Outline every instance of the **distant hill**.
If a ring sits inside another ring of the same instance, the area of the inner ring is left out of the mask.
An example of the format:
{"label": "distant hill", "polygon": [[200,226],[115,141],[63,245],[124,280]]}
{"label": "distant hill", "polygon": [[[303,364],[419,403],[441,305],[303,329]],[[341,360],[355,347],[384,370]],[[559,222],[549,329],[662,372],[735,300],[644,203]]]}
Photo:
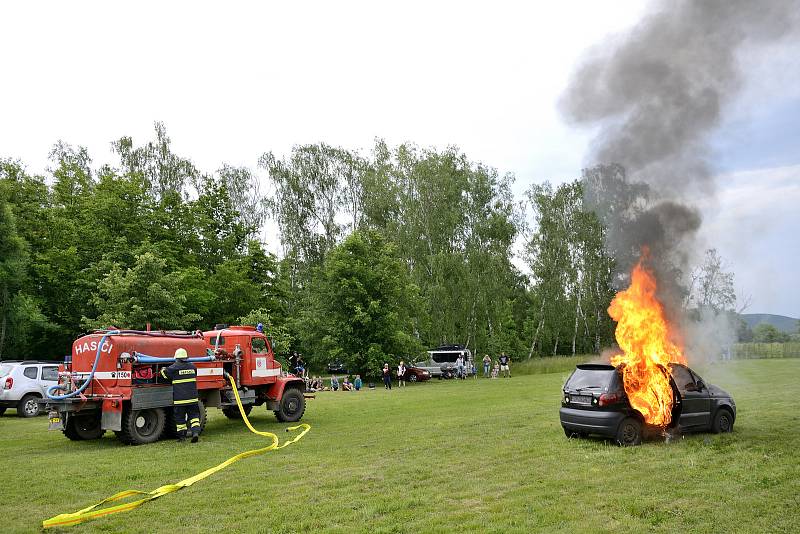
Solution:
{"label": "distant hill", "polygon": [[798,333],[798,319],[780,315],[766,314],[741,314],[742,319],[746,322],[751,329],[760,324],[766,323],[771,325],[780,331],[788,333]]}

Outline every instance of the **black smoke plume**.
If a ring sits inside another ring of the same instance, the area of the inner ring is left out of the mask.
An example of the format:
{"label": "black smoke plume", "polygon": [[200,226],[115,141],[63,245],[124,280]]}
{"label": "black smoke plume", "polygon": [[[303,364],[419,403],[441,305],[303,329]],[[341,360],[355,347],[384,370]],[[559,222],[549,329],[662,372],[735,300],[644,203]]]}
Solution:
{"label": "black smoke plume", "polygon": [[598,126],[583,176],[587,205],[594,208],[608,227],[607,248],[617,261],[621,284],[645,244],[651,250],[651,262],[661,284],[663,300],[674,313],[682,297],[681,278],[697,251],[696,235],[702,221],[697,201],[713,197],[715,190],[710,137],[722,117],[723,111],[742,86],[743,74],[738,67],[738,51],[744,47],[774,41],[797,33],[800,0],[667,0],[655,2],[644,19],[628,34],[611,39],[592,50],[577,70],[559,105],[565,117],[576,125]]}

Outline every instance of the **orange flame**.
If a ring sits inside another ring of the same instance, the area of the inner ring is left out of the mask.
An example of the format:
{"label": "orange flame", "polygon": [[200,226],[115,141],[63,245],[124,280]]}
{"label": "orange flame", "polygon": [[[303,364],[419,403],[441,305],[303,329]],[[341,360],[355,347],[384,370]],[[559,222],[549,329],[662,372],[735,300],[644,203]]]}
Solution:
{"label": "orange flame", "polygon": [[657,283],[654,275],[644,264],[648,254],[646,250],[632,271],[630,288],[616,294],[608,310],[609,315],[617,322],[615,333],[616,340],[623,353],[611,358],[611,363],[622,370],[624,386],[631,406],[640,412],[648,424],[665,427],[671,422],[671,412],[674,400],[667,366],[671,363],[686,363],[682,348],[670,340],[670,331],[663,306],[656,296]]}

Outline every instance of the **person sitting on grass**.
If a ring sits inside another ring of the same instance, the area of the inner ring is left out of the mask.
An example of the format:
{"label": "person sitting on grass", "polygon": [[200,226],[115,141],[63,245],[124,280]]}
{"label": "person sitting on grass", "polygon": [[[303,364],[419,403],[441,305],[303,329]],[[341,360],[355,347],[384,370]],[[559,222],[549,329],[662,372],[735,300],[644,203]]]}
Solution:
{"label": "person sitting on grass", "polygon": [[356,377],[354,381],[354,389],[359,392],[362,387],[362,380],[360,376],[361,375],[356,375]]}
{"label": "person sitting on grass", "polygon": [[342,391],[353,391],[354,388],[352,383],[349,381],[348,377],[343,378],[342,387]]}
{"label": "person sitting on grass", "polygon": [[336,376],[332,376],[331,379],[331,388],[334,392],[339,390],[339,382]]}

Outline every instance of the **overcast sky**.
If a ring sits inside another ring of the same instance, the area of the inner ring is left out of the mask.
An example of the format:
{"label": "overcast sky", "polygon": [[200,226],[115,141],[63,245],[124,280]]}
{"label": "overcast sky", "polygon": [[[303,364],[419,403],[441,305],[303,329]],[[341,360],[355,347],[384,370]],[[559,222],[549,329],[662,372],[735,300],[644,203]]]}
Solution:
{"label": "overcast sky", "polygon": [[[223,163],[254,168],[263,151],[286,154],[293,145],[321,141],[350,148],[369,148],[376,136],[395,144],[406,141],[439,147],[456,144],[471,158],[517,176],[515,189],[520,195],[532,182],[568,180],[579,176],[592,132],[573,129],[559,118],[556,103],[583,51],[634,25],[647,9],[647,1],[563,1],[555,3],[333,2],[227,3],[177,2],[8,2],[0,4],[0,157],[20,158],[35,173],[48,167],[47,154],[57,140],[88,147],[96,165],[114,161],[109,142],[127,134],[140,143],[152,138],[154,121],[164,121],[177,153],[190,158],[202,171],[214,171]],[[754,295],[749,311],[800,316],[800,286],[797,275],[800,252],[800,46],[783,43],[768,50],[749,50],[740,59],[748,78],[740,98],[728,110],[714,141],[720,189],[716,204],[707,206],[702,240],[718,249],[736,274],[740,292]]]}

